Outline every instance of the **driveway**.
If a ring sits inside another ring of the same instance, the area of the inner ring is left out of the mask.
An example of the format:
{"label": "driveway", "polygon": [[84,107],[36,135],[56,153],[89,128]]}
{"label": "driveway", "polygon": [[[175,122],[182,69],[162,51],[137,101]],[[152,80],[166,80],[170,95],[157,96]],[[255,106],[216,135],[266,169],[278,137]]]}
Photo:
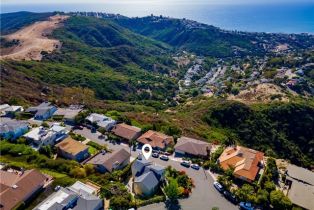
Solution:
{"label": "driveway", "polygon": [[178,170],[184,170],[187,174],[190,177],[194,180],[195,188],[194,188],[190,197],[186,199],[180,199],[178,207],[167,208],[165,203],[161,203],[149,205],[138,209],[143,210],[159,210],[172,209],[195,210],[210,210],[214,207],[219,207],[220,210],[234,210],[239,208],[225,199],[213,186],[214,181],[207,171],[202,170],[204,169],[196,170],[190,168],[186,168],[180,165],[180,162],[174,161],[173,160],[165,161],[159,160],[161,159],[150,158],[150,160],[166,167],[166,166],[170,165]]}
{"label": "driveway", "polygon": [[[159,203],[146,206],[139,208],[141,210],[165,210],[169,209],[174,210],[178,209],[187,210],[210,210],[214,207],[219,207],[220,210],[235,210],[239,208],[225,199],[213,186],[214,179],[210,176],[209,172],[202,169],[198,170],[195,170],[191,168],[187,168],[180,165],[180,162],[171,157],[169,161],[163,161],[158,158],[151,157],[149,160],[165,167],[170,165],[180,171],[184,170],[187,174],[190,177],[194,180],[195,188],[194,188],[190,197],[186,199],[179,199],[179,205],[175,207],[167,207],[165,203]],[[130,147],[126,144],[113,144],[108,141],[98,139],[99,134],[95,133],[91,133],[89,129],[84,128],[83,130],[76,130],[75,133],[81,134],[87,138],[98,143],[105,144],[112,150],[116,150],[120,148],[124,148],[128,151],[130,151]],[[131,154],[133,158],[136,158],[138,154],[141,150],[138,149],[136,152],[132,150]]]}
{"label": "driveway", "polygon": [[84,126],[82,130],[75,129],[77,130],[72,131],[76,134],[79,134],[92,141],[96,143],[102,145],[104,145],[108,142],[104,140],[106,139],[100,138],[101,134],[101,133],[97,131],[93,133],[92,131],[91,133],[91,130],[85,127]]}

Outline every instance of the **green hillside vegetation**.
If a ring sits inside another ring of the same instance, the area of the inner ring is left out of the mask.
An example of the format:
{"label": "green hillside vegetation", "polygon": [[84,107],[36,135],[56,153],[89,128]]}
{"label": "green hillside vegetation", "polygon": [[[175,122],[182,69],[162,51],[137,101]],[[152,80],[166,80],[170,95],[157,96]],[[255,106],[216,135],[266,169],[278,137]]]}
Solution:
{"label": "green hillside vegetation", "polygon": [[193,52],[200,55],[219,57],[241,56],[250,55],[263,55],[268,52],[263,48],[263,43],[277,43],[288,42],[293,48],[306,48],[314,45],[314,36],[310,37],[302,35],[295,35],[295,39],[286,35],[259,33],[250,33],[226,31],[220,29],[216,27],[198,23],[190,20],[169,18],[162,17],[148,16],[149,17],[137,18],[119,18],[114,20],[121,25],[130,29],[137,33],[162,41],[176,48]]}
{"label": "green hillside vegetation", "polygon": [[307,167],[309,167],[314,164],[314,132],[313,128],[314,122],[314,106],[307,103],[275,103],[267,105],[262,105],[248,106],[244,104],[236,102],[218,102],[210,108],[204,119],[210,126],[226,129],[230,132],[230,143],[237,141],[243,145],[262,151],[270,156],[289,159],[293,163]]}
{"label": "green hillside vegetation", "polygon": [[55,13],[48,12],[50,13],[43,13],[23,12],[16,12],[14,13],[8,13],[0,14],[0,23],[1,21],[0,33],[1,35],[5,35],[11,33],[12,33],[20,29],[37,21],[41,21],[47,19],[48,17],[53,15]]}
{"label": "green hillside vegetation", "polygon": [[31,77],[39,78],[42,81],[51,84],[65,85],[71,87],[75,86],[86,87],[94,90],[97,98],[104,99],[127,100],[160,100],[171,99],[177,87],[175,79],[171,79],[167,75],[171,67],[175,68],[174,64],[167,54],[171,49],[166,45],[134,33],[115,24],[107,20],[102,20],[94,18],[80,17],[71,17],[62,28],[56,30],[52,36],[60,40],[63,44],[61,51],[50,54],[43,52],[44,58],[41,62],[32,61],[10,62],[3,62],[3,66],[8,66],[24,73]]}

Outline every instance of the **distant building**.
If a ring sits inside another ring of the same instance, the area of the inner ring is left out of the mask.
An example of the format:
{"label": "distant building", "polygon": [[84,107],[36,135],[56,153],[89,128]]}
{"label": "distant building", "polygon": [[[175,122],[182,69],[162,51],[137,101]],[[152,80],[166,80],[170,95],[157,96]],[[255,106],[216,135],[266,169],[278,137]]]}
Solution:
{"label": "distant building", "polygon": [[94,124],[94,123],[99,127],[103,128],[107,131],[109,131],[116,125],[116,121],[111,118],[104,115],[99,114],[95,113],[93,113],[86,117],[86,121],[92,124]]}
{"label": "distant building", "polygon": [[120,149],[115,151],[111,153],[102,152],[96,155],[87,161],[86,164],[91,164],[95,166],[96,170],[100,172],[100,173],[111,172],[114,170],[118,170],[123,168],[130,163],[130,153],[126,150],[122,148]]}
{"label": "distant building", "polygon": [[28,126],[30,125],[26,122],[22,121],[10,120],[11,121],[4,122],[0,122],[0,136],[5,139],[6,139],[14,140],[20,137],[28,131],[29,127]]}
{"label": "distant building", "polygon": [[92,186],[78,181],[71,186],[64,188],[63,187],[56,192],[55,192],[48,197],[42,202],[35,207],[34,210],[97,210],[104,209],[104,205],[103,201],[97,195],[98,190]]}
{"label": "distant building", "polygon": [[175,148],[175,152],[177,156],[183,155],[195,157],[209,157],[211,148],[211,145],[208,143],[191,138],[182,136],[184,137],[180,137],[177,141],[177,143],[174,148]]}
{"label": "distant building", "polygon": [[24,135],[25,138],[30,141],[33,147],[33,148],[38,149],[42,147],[43,146],[51,145],[51,146],[67,137],[68,132],[65,127],[58,125],[54,124],[51,128],[46,128],[42,126],[33,128],[32,130]]}
{"label": "distant building", "polygon": [[314,172],[308,170],[291,164],[290,163],[287,167],[286,172],[286,183],[285,183],[288,187],[288,191],[287,195],[293,204],[303,208],[305,209],[312,210],[314,207]]}
{"label": "distant building", "polygon": [[4,171],[0,170],[0,178],[1,176],[0,183],[0,210],[8,210],[17,208],[20,204],[26,203],[38,193],[44,186],[48,180],[48,178],[35,169],[31,169],[33,170],[28,170],[24,172],[20,172],[20,173]]}
{"label": "distant building", "polygon": [[59,155],[67,159],[71,159],[80,162],[84,160],[89,157],[88,146],[87,146],[84,144],[71,138],[72,137],[67,137],[66,139],[57,144],[56,145],[58,151],[58,155]]}
{"label": "distant building", "polygon": [[34,119],[39,120],[46,120],[52,117],[53,113],[57,110],[57,107],[53,106],[50,102],[44,102],[39,105],[35,107],[31,107],[25,110],[27,111],[24,112],[30,113],[34,115]]}
{"label": "distant building", "polygon": [[115,135],[119,137],[120,137],[125,140],[130,141],[137,139],[141,134],[141,129],[137,127],[125,124],[126,123],[123,123],[115,125],[111,132]]}
{"label": "distant building", "polygon": [[54,112],[53,116],[59,116],[63,117],[63,120],[68,123],[74,123],[75,118],[83,109],[83,107],[82,106],[78,106],[72,105],[67,108],[58,108],[56,112]]}
{"label": "distant building", "polygon": [[21,106],[13,106],[13,105],[11,106],[7,104],[3,104],[1,105],[0,106],[0,116],[9,116],[17,112],[21,112],[24,111],[23,107]]}
{"label": "distant building", "polygon": [[165,134],[158,132],[150,130],[149,130],[137,139],[138,142],[142,144],[150,144],[154,150],[155,149],[165,150],[167,146],[172,145],[174,144],[174,140],[173,137],[165,135]]}
{"label": "distant building", "polygon": [[225,149],[221,155],[218,160],[218,162],[223,169],[226,170],[233,166],[234,170],[234,175],[235,177],[243,180],[249,182],[253,182],[256,178],[261,168],[263,167],[264,163],[263,164],[264,153],[251,149],[239,146],[235,146],[233,147],[229,147]]}
{"label": "distant building", "polygon": [[165,167],[158,165],[154,165],[150,162],[147,161],[143,159],[142,160],[136,159],[138,160],[134,161],[131,167],[132,175],[134,180],[133,181],[133,190],[136,195],[139,195],[145,197],[153,195],[158,189],[162,180],[164,180]]}

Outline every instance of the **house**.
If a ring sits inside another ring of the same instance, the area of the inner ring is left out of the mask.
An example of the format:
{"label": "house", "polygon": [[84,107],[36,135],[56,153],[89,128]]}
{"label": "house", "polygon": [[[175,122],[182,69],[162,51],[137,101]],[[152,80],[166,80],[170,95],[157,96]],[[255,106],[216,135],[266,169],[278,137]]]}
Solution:
{"label": "house", "polygon": [[37,170],[33,169],[31,170],[27,170],[23,172],[12,172],[0,170],[0,178],[1,176],[0,183],[0,210],[8,210],[13,209],[24,203],[26,203],[32,198],[37,195],[38,192],[43,189],[44,185],[48,182],[48,178]]}
{"label": "house", "polygon": [[165,134],[151,130],[149,130],[138,138],[137,141],[142,144],[150,144],[154,150],[155,149],[165,150],[167,146],[172,145],[174,144],[174,140],[173,137],[165,135]]}
{"label": "house", "polygon": [[191,138],[182,136],[184,137],[180,137],[177,141],[177,143],[174,148],[175,148],[175,152],[176,156],[182,156],[201,157],[205,158],[209,156],[211,148],[211,145],[208,143]]}
{"label": "house", "polygon": [[58,116],[62,117],[65,122],[71,124],[73,124],[76,116],[83,110],[83,106],[75,105],[71,105],[67,108],[58,108],[56,112],[53,113],[53,116]]}
{"label": "house", "polygon": [[10,120],[5,122],[0,122],[0,136],[1,138],[14,140],[20,137],[25,133],[28,131],[29,127],[28,128],[29,124],[28,123],[23,121]]}
{"label": "house", "polygon": [[57,107],[53,106],[50,102],[44,102],[39,105],[35,107],[31,107],[25,110],[27,111],[24,112],[30,113],[34,115],[34,119],[39,120],[46,120],[52,117],[53,113],[57,110]]}
{"label": "house", "polygon": [[1,105],[0,106],[0,116],[9,116],[17,112],[21,112],[24,111],[23,107],[21,106],[13,106],[13,105],[11,106],[7,104],[3,104]]}
{"label": "house", "polygon": [[302,208],[310,210],[314,208],[314,172],[311,171],[291,164],[288,164],[286,171],[286,179],[285,183],[287,186],[288,190],[287,195],[293,204]]}
{"label": "house", "polygon": [[227,147],[223,152],[220,157],[219,156],[218,162],[223,170],[226,170],[233,166],[234,170],[234,175],[235,177],[243,180],[248,182],[252,182],[256,180],[257,176],[264,164],[263,157],[264,159],[264,153],[251,149],[239,146],[233,146],[231,147]]}
{"label": "house", "polygon": [[104,209],[104,205],[103,201],[97,195],[98,189],[94,188],[94,186],[77,181],[72,186],[64,188],[62,187],[56,192],[55,192],[49,196],[43,201],[34,208],[34,210],[88,210],[97,210]]}
{"label": "house", "polygon": [[165,168],[162,166],[158,165],[154,165],[150,162],[144,159],[138,159],[132,164],[131,168],[133,180],[133,190],[136,195],[141,195],[139,196],[147,197],[152,195],[156,192],[160,185],[160,184],[164,179]]}
{"label": "house", "polygon": [[88,123],[95,124],[99,127],[103,128],[107,131],[109,131],[116,125],[116,121],[111,118],[104,115],[99,114],[95,113],[93,113],[86,117],[86,120]]}
{"label": "house", "polygon": [[59,155],[67,159],[71,159],[80,162],[84,160],[88,157],[89,157],[88,146],[87,146],[84,144],[71,138],[72,137],[67,137],[66,139],[57,144],[56,145],[58,153],[58,155]]}
{"label": "house", "polygon": [[118,170],[123,168],[130,163],[130,153],[126,150],[122,148],[120,149],[115,151],[111,153],[109,153],[103,152],[99,153],[87,161],[86,164],[91,164],[95,166],[96,170],[100,172],[100,173],[111,172],[114,170]]}
{"label": "house", "polygon": [[34,149],[38,149],[42,147],[43,146],[51,145],[51,146],[58,142],[67,137],[68,132],[65,127],[55,124],[50,127],[51,128],[46,128],[42,126],[33,128],[30,132],[26,133],[24,136],[32,145]]}
{"label": "house", "polygon": [[137,127],[125,124],[126,123],[123,123],[115,125],[111,131],[113,134],[119,137],[120,137],[125,140],[130,141],[137,139],[141,134],[141,129]]}

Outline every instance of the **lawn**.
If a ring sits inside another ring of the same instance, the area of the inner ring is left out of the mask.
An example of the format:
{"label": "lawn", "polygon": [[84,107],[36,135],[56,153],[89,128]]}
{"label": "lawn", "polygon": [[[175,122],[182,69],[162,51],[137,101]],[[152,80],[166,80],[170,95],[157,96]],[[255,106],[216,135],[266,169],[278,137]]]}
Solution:
{"label": "lawn", "polygon": [[93,155],[97,154],[99,150],[98,150],[95,148],[89,145],[89,149],[88,150],[91,155]]}

